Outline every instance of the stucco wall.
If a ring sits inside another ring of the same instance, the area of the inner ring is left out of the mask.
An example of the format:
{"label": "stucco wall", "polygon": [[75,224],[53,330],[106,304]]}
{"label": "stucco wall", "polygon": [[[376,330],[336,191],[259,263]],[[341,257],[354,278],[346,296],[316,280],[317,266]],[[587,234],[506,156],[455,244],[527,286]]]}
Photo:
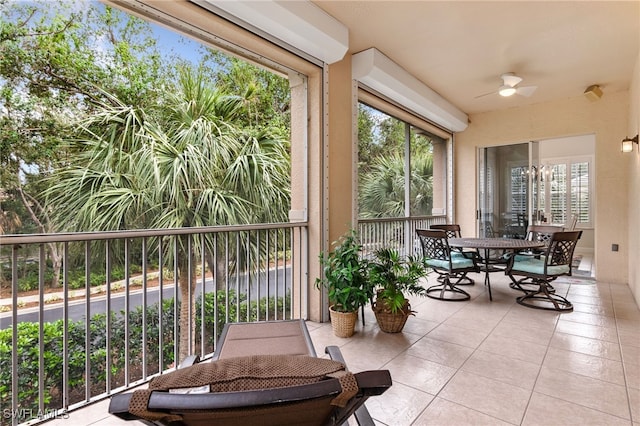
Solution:
{"label": "stucco wall", "polygon": [[[472,115],[468,129],[457,135],[455,150],[456,185],[455,190],[457,222],[465,229],[475,229],[477,174],[476,151],[478,147],[492,146],[586,134],[596,134],[595,159],[595,250],[596,278],[605,282],[628,283],[629,234],[627,230],[629,208],[628,197],[628,159],[620,152],[620,143],[626,134],[629,111],[629,91],[609,93],[605,91],[604,97],[593,103],[581,95],[573,98],[523,107]],[[611,252],[611,243],[619,244],[619,252]]]}
{"label": "stucco wall", "polygon": [[[636,302],[640,307],[640,154],[636,145],[632,154],[628,155],[629,167],[629,190],[628,194],[629,204],[629,232],[628,236],[630,253],[629,258],[629,285],[635,297]],[[629,116],[627,128],[627,136],[632,137],[640,132],[640,51],[635,65],[630,92],[630,101]]]}

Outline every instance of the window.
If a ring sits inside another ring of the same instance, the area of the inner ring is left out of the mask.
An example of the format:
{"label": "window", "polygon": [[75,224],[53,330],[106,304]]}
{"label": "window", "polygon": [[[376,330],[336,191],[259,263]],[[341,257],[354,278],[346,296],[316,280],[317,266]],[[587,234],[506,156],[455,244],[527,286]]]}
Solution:
{"label": "window", "polygon": [[525,166],[510,167],[511,176],[510,177],[511,186],[510,191],[510,211],[513,213],[527,213],[527,195],[528,173],[528,168]]}
{"label": "window", "polygon": [[568,223],[573,215],[577,218],[577,226],[592,227],[591,200],[591,184],[590,174],[592,167],[592,157],[587,157],[567,159],[552,159],[544,160],[541,168],[540,179],[541,201],[540,207],[549,223]]}
{"label": "window", "polygon": [[[444,140],[438,136],[378,110],[363,103],[359,103],[358,123],[359,157],[358,173],[359,179],[359,217],[364,219],[414,216],[432,216],[436,210],[440,215],[444,208],[444,191],[441,187],[443,180],[440,176],[436,177],[434,171],[444,169],[439,153]],[[409,173],[405,173],[409,164]],[[433,165],[437,160],[439,165]],[[407,195],[409,204],[407,209]]]}

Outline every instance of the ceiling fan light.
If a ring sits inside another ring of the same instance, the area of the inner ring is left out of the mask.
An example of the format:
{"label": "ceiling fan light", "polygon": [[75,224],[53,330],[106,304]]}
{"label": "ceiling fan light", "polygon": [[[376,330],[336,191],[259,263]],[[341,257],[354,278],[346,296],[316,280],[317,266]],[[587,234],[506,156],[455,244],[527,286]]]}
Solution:
{"label": "ceiling fan light", "polygon": [[504,85],[502,86],[501,86],[498,92],[501,96],[506,97],[511,96],[516,93],[516,88]]}

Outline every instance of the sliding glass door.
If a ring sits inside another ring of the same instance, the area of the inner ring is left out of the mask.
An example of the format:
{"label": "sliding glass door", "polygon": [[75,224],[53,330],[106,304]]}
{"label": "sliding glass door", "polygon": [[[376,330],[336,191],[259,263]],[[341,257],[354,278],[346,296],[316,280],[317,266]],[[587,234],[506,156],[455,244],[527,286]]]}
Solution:
{"label": "sliding glass door", "polygon": [[538,143],[533,142],[518,144],[482,148],[478,148],[478,165],[479,177],[477,223],[479,236],[488,237],[499,237],[524,238],[528,224],[537,219],[535,212],[539,211],[540,198],[538,192],[540,186],[538,172],[539,166]]}

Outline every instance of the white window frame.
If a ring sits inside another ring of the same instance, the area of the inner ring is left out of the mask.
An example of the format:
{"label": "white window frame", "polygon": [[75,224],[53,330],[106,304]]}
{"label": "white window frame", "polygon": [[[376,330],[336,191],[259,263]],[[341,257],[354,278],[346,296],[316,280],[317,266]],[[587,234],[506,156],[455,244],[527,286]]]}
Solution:
{"label": "white window frame", "polygon": [[[566,198],[566,206],[567,216],[565,222],[566,224],[570,219],[572,214],[573,208],[571,197],[571,175],[572,165],[580,163],[587,163],[589,172],[587,185],[589,194],[588,221],[582,221],[578,220],[576,224],[576,228],[593,228],[594,202],[593,198],[594,176],[594,156],[577,156],[575,157],[567,157],[549,158],[541,159],[540,165],[549,170],[550,167],[564,164],[567,172],[566,188],[565,192]],[[546,217],[550,217],[551,202],[550,185],[544,184],[544,212]]]}

